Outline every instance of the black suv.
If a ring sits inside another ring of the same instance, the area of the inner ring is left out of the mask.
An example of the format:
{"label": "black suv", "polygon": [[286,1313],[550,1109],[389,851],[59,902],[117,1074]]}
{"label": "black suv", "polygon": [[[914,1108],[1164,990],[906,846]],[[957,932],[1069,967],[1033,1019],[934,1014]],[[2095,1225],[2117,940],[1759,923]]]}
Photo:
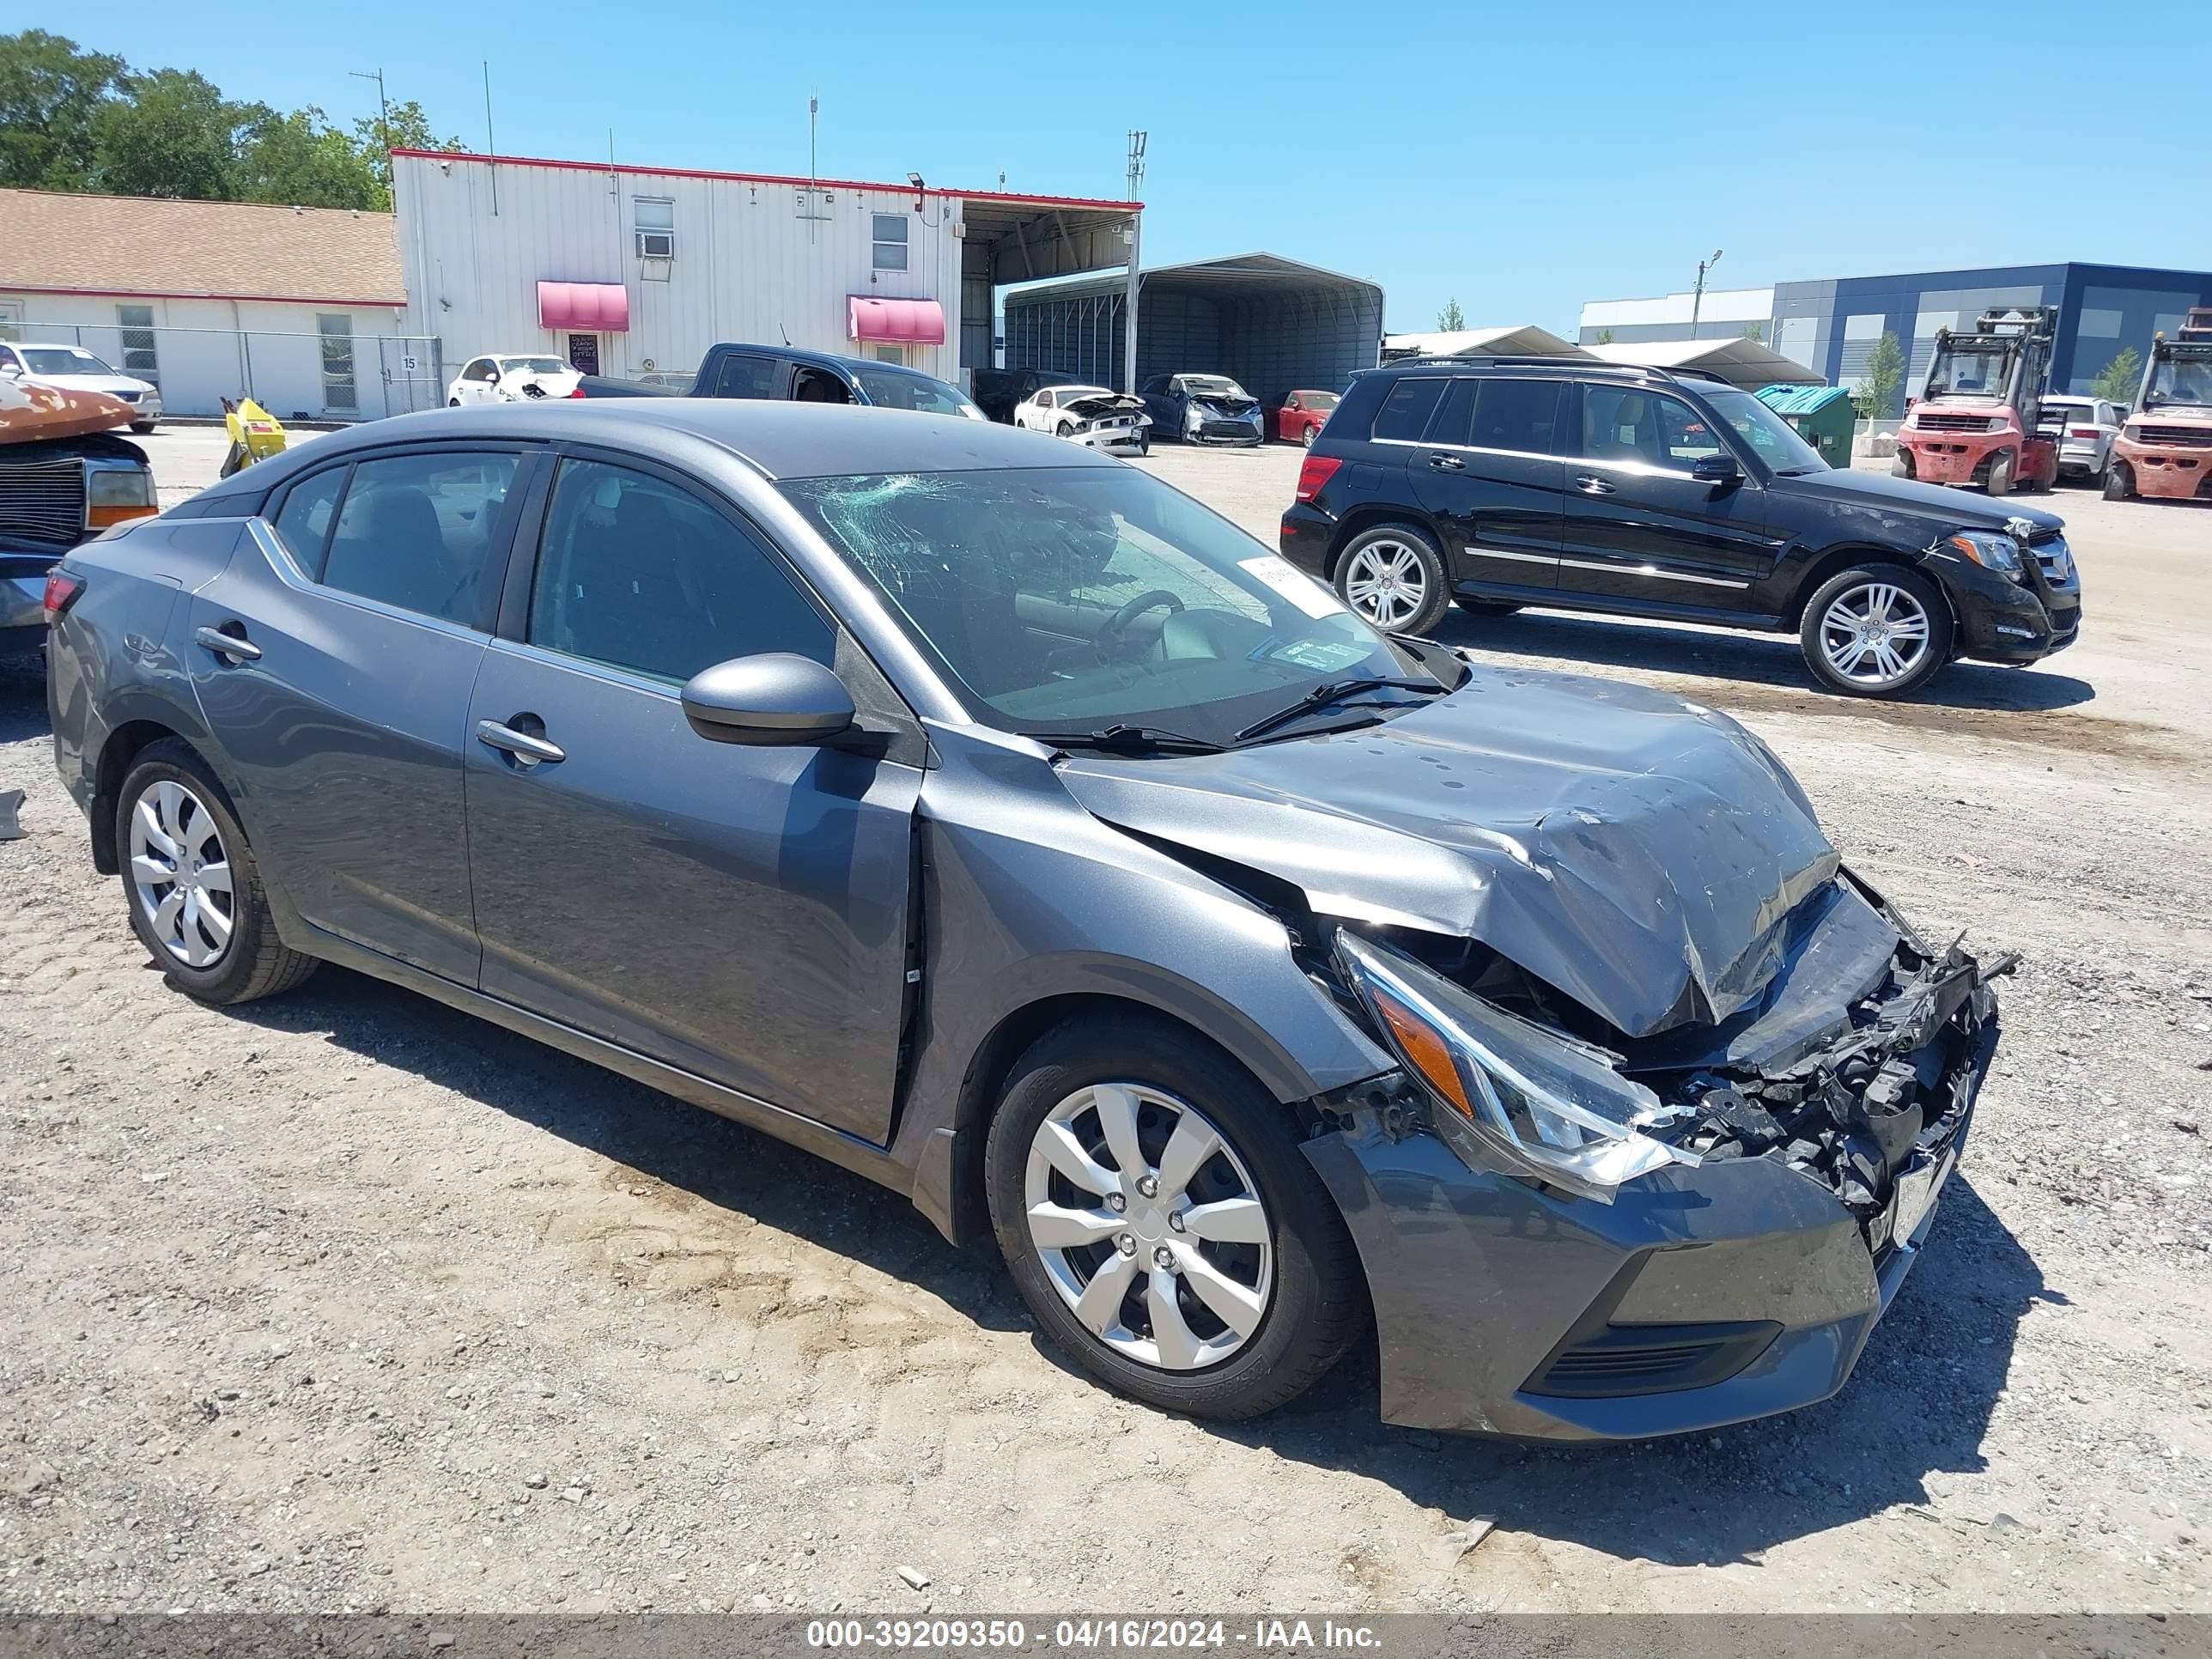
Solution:
{"label": "black suv", "polygon": [[1753,395],[1705,374],[1537,358],[1411,359],[1358,375],[1307,454],[1279,537],[1285,558],[1328,580],[1361,614],[1391,633],[1428,632],[1453,602],[1478,615],[1538,605],[1799,634],[1807,663],[1823,684],[1845,694],[1886,697],[1913,691],[1955,656],[2020,665],[2073,643],[2080,622],[2079,579],[2057,516],[2010,503],[1826,465],[1788,423]]}

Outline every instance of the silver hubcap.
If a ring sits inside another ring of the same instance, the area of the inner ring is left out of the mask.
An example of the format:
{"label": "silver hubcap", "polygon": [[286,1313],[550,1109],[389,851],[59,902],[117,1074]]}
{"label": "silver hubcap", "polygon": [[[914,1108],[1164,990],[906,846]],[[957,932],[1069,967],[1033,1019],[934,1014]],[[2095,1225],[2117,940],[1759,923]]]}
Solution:
{"label": "silver hubcap", "polygon": [[1823,616],[1820,633],[1821,647],[1828,664],[1838,675],[1857,684],[1880,688],[1904,680],[1919,665],[1931,647],[1929,618],[1917,600],[1906,590],[1888,583],[1870,583],[1848,589],[1838,596]]}
{"label": "silver hubcap", "polygon": [[1169,1370],[1189,1371],[1216,1364],[1237,1352],[1257,1330],[1271,1299],[1273,1252],[1269,1221],[1249,1172],[1217,1128],[1194,1108],[1166,1093],[1135,1083],[1103,1083],[1076,1091],[1054,1106],[1034,1135],[1025,1173],[1026,1220],[1033,1246],[1060,1296],[1083,1324],[1107,1345],[1132,1359]]}
{"label": "silver hubcap", "polygon": [[136,899],[163,948],[179,961],[195,968],[207,968],[220,959],[230,945],[235,914],[231,867],[212,813],[190,787],[164,780],[143,793],[131,813],[129,842],[130,877]]}
{"label": "silver hubcap", "polygon": [[1426,580],[1420,562],[1413,549],[1401,541],[1385,539],[1369,543],[1352,554],[1346,565],[1344,580],[1346,598],[1364,617],[1384,629],[1398,628],[1419,612],[1426,599]]}

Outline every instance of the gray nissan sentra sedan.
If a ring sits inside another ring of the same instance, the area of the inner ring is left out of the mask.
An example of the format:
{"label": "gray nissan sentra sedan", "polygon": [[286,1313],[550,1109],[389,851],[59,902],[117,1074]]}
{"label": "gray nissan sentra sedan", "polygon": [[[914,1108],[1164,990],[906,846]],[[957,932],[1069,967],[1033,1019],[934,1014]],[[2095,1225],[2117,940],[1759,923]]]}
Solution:
{"label": "gray nissan sentra sedan", "polygon": [[1991,966],[1925,941],[1840,860],[1776,757],[1728,717],[1656,690],[1574,676],[1474,666],[1436,644],[1378,635],[1262,544],[1138,468],[1005,426],[863,408],[673,399],[434,411],[328,436],[71,552],[50,585],[49,696],[58,762],[143,944],[179,991],[223,1006],[288,990],[325,959],[396,981],[786,1139],[906,1194],[953,1240],[992,1234],[1042,1327],[1101,1382],[1160,1407],[1226,1418],[1264,1412],[1306,1389],[1374,1322],[1386,1419],[1440,1429],[1589,1440],[1692,1430],[1808,1404],[1839,1389],[1929,1229],[1997,1036]]}

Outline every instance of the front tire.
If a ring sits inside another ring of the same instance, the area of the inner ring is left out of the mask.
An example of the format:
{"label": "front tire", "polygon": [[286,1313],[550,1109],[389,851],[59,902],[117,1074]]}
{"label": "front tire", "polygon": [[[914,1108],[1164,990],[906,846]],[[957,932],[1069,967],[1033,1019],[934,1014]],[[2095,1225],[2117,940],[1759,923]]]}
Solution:
{"label": "front tire", "polygon": [[1823,584],[1806,604],[1800,630],[1801,647],[1812,673],[1827,689],[1849,696],[1891,698],[1910,695],[1942,670],[1951,656],[1954,624],[1949,606],[1937,584],[1919,572],[1898,564],[1875,563],[1845,569]]}
{"label": "front tire", "polygon": [[1913,479],[1916,475],[1911,452],[1900,446],[1893,453],[1891,472],[1893,477],[1905,479]]}
{"label": "front tire", "polygon": [[149,434],[155,432],[157,422],[151,420],[132,422],[130,428],[135,434]]}
{"label": "front tire", "polygon": [[1441,620],[1450,600],[1449,583],[1439,551],[1425,532],[1406,524],[1388,524],[1361,532],[1344,548],[1334,568],[1334,583],[1340,597],[1360,617],[1387,633],[1421,635],[1431,631]]}
{"label": "front tire", "polygon": [[2109,464],[2103,483],[2102,493],[2105,500],[2123,501],[2134,496],[2134,482],[2131,470],[2126,462],[2116,459]]}
{"label": "front tire", "polygon": [[1310,424],[1304,430],[1301,441],[1304,447],[1309,449],[1312,447],[1318,435],[1319,428]]}
{"label": "front tire", "polygon": [[1224,1419],[1255,1416],[1297,1397],[1332,1368],[1365,1324],[1367,1306],[1354,1249],[1333,1198],[1298,1151],[1291,1115],[1228,1057],[1179,1025],[1133,1013],[1068,1024],[1047,1033],[1018,1061],[990,1127],[984,1155],[994,1233],[1020,1291],[1044,1331],[1101,1383],[1158,1408]]}
{"label": "front tire", "polygon": [[317,959],[288,949],[277,937],[254,855],[225,792],[199,756],[180,739],[164,739],[142,750],[126,775],[117,801],[117,840],[132,928],[174,987],[198,1000],[221,1006],[243,1003],[290,989],[313,972]]}
{"label": "front tire", "polygon": [[2012,493],[2014,475],[2014,459],[2009,451],[1992,460],[1986,481],[1987,494],[1993,498],[2002,498]]}

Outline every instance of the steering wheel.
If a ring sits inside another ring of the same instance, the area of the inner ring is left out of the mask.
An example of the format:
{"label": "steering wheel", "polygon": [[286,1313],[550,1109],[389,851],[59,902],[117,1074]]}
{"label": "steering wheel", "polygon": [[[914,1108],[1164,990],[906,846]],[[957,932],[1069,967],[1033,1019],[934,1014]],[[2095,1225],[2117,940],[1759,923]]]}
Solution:
{"label": "steering wheel", "polygon": [[1142,592],[1122,605],[1100,631],[1094,643],[1101,662],[1110,662],[1123,653],[1123,633],[1138,617],[1156,607],[1164,605],[1176,613],[1186,609],[1181,599],[1164,590],[1154,589]]}

